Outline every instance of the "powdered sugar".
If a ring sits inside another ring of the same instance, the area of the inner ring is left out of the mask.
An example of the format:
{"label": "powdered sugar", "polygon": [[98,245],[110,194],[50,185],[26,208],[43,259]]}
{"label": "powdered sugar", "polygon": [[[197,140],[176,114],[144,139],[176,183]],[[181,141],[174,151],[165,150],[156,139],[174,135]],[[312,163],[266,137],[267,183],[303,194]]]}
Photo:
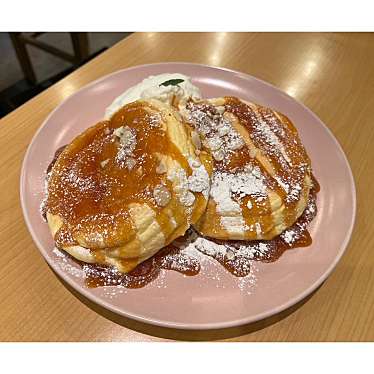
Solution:
{"label": "powdered sugar", "polygon": [[229,231],[241,231],[245,229],[245,225],[244,220],[241,216],[241,207],[238,201],[239,200],[246,196],[256,199],[267,196],[266,187],[263,177],[258,167],[253,167],[249,165],[244,168],[243,171],[234,173],[219,171],[215,172],[213,176],[210,195],[216,203],[217,212],[221,215],[221,224]]}
{"label": "powdered sugar", "polygon": [[63,183],[67,184],[68,185],[72,185],[77,186],[80,192],[85,193],[83,192],[88,192],[95,188],[95,183],[96,183],[93,176],[87,175],[81,175],[81,174],[76,164],[73,164],[71,168],[68,173],[62,175],[61,179]]}
{"label": "powdered sugar", "polygon": [[187,119],[189,122],[203,138],[203,145],[210,150],[216,161],[222,161],[227,152],[237,150],[244,146],[244,141],[242,138],[233,127],[228,119],[224,115],[224,106],[222,110],[218,110],[213,106],[202,104],[195,104],[191,102],[187,105]]}
{"label": "powdered sugar", "polygon": [[158,206],[162,207],[166,206],[169,202],[171,198],[171,196],[170,192],[167,188],[167,187],[161,184],[155,187],[153,191],[153,196],[155,201]]}
{"label": "powdered sugar", "polygon": [[210,188],[210,177],[204,166],[200,162],[198,159],[189,158],[188,161],[190,166],[192,170],[192,174],[188,177],[185,170],[181,168],[178,168],[174,170],[168,175],[168,179],[176,184],[175,189],[180,201],[183,205],[187,207],[191,207],[194,203],[196,199],[194,192],[201,192],[206,199],[208,199]]}
{"label": "powdered sugar", "polygon": [[48,194],[48,182],[50,178],[51,174],[51,170],[48,174],[47,172],[46,175],[44,179],[43,190],[43,198],[40,204],[39,210],[42,216],[44,221],[47,222],[46,215],[47,206]]}
{"label": "powdered sugar", "polygon": [[220,219],[221,224],[226,230],[232,234],[241,234],[248,229],[248,227],[245,222],[244,218],[239,211],[237,216],[221,216]]}
{"label": "powdered sugar", "polygon": [[188,177],[188,189],[193,192],[201,192],[206,199],[208,199],[210,187],[210,178],[208,173],[205,168],[200,162],[201,161],[189,159],[189,163],[192,170],[192,175]]}
{"label": "powdered sugar", "polygon": [[76,266],[70,264],[67,257],[65,253],[55,247],[52,252],[57,257],[59,261],[57,261],[58,264],[61,269],[62,270],[67,273],[77,278],[84,278],[85,274],[83,270]]}
{"label": "powdered sugar", "polygon": [[291,244],[295,239],[296,234],[295,231],[291,230],[287,230],[281,234],[282,237],[286,243]]}
{"label": "powdered sugar", "polygon": [[[190,230],[186,243],[181,243],[180,248],[182,254],[199,261],[201,268],[201,272],[204,279],[202,286],[206,287],[208,283],[217,288],[224,288],[231,287],[251,295],[257,283],[257,276],[256,278],[257,267],[251,259],[238,256],[239,251],[226,245],[216,243],[206,238],[201,237],[192,230]],[[224,271],[220,262],[223,263],[225,261],[230,262],[239,268],[237,272],[229,270],[235,275],[241,274],[239,277],[233,277],[231,283],[227,284],[222,282],[222,272]]]}
{"label": "powdered sugar", "polygon": [[189,246],[195,246],[196,249],[203,253],[213,257],[214,256],[220,255],[225,256],[227,252],[227,246],[222,244],[223,245],[214,242],[202,237],[197,237],[197,239],[191,243],[190,244]]}
{"label": "powdered sugar", "polygon": [[183,252],[187,254],[194,253],[193,249],[197,250],[202,253],[214,258],[218,256],[226,257],[227,259],[232,260],[239,257],[245,258],[246,260],[263,259],[269,254],[270,247],[263,242],[258,242],[254,241],[250,242],[242,242],[242,244],[238,244],[238,242],[224,242],[220,243],[197,235],[196,239],[191,240],[187,246],[183,248]]}
{"label": "powdered sugar", "polygon": [[127,126],[123,126],[114,130],[114,135],[119,138],[120,147],[116,156],[116,161],[120,167],[127,167],[130,171],[135,167],[136,161],[134,157],[133,152],[135,149],[137,144],[136,135],[136,130]]}
{"label": "powdered sugar", "polygon": [[195,197],[193,193],[189,191],[188,178],[186,172],[183,168],[178,167],[173,170],[168,174],[168,178],[174,185],[174,190],[179,200],[184,206],[189,207],[193,205],[195,201]]}
{"label": "powdered sugar", "polygon": [[292,164],[291,160],[286,151],[285,148],[276,135],[271,127],[263,120],[260,117],[256,110],[257,116],[256,128],[259,133],[260,133],[262,137],[266,142],[273,150],[277,150],[287,163],[291,166],[292,166]]}

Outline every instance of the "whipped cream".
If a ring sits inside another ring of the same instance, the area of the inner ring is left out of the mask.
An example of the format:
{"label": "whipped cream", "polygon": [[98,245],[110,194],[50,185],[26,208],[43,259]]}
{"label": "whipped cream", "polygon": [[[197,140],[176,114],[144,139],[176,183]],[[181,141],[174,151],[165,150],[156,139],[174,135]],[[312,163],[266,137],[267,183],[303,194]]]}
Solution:
{"label": "whipped cream", "polygon": [[[155,76],[150,76],[135,86],[131,87],[115,99],[110,106],[106,108],[105,119],[109,119],[113,114],[126,104],[133,102],[140,99],[147,99],[154,98],[166,103],[171,104],[174,98],[178,98],[180,100],[191,98],[198,99],[202,97],[199,88],[192,84],[190,77],[177,73],[166,73]],[[164,83],[174,79],[184,80],[176,85],[161,85]]]}

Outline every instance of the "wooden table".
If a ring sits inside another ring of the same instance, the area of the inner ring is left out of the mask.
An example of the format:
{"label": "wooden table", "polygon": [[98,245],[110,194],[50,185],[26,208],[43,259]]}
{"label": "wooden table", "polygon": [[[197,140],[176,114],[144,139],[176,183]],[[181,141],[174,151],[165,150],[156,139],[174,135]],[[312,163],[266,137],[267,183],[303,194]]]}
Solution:
{"label": "wooden table", "polygon": [[[374,180],[374,34],[288,34],[278,33],[256,34],[214,34],[138,33],[130,36],[7,116],[0,121],[0,246],[0,340],[13,341],[143,341],[169,339],[207,340],[224,339],[239,341],[289,341],[374,340],[374,202],[372,185]],[[158,328],[123,319],[86,301],[82,302],[74,292],[63,285],[47,265],[34,244],[24,224],[19,198],[19,179],[21,163],[31,138],[48,114],[67,97],[88,83],[113,71],[135,65],[162,61],[186,61],[220,66],[242,71],[274,84],[307,105],[329,126],[347,154],[357,183],[358,213],[355,229],[348,250],[332,275],[312,297],[291,310],[256,324],[223,330],[204,332],[188,332]]]}

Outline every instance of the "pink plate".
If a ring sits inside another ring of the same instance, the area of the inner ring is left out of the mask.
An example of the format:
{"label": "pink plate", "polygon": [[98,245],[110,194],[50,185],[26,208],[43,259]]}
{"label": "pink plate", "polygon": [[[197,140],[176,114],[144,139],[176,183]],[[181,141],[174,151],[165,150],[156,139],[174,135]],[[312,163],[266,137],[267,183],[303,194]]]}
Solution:
{"label": "pink plate", "polygon": [[[28,149],[23,163],[21,177],[21,201],[26,223],[37,246],[51,267],[70,285],[89,299],[121,315],[145,322],[168,327],[192,329],[208,329],[235,326],[256,321],[277,313],[295,304],[316,289],[329,275],[343,254],[350,238],[354,223],[356,206],[355,185],[348,162],[340,146],[328,128],[307,108],[276,88],[267,83],[242,73],[214,67],[185,63],[169,63],[139,66],[117,72],[93,82],[66,100],[51,113],[37,132]],[[194,83],[200,87],[205,97],[233,95],[271,107],[286,114],[296,124],[303,142],[311,158],[314,172],[322,188],[318,196],[318,215],[310,226],[313,243],[310,247],[286,251],[278,261],[268,264],[256,262],[252,275],[247,278],[236,278],[211,259],[198,276],[189,277],[170,271],[144,288],[132,290],[109,287],[90,289],[84,286],[84,277],[79,266],[72,261],[59,257],[53,250],[54,244],[46,223],[42,220],[39,209],[42,198],[45,171],[57,148],[68,143],[77,135],[89,126],[102,119],[105,109],[117,95],[146,77],[167,72],[179,72],[192,77]]]}

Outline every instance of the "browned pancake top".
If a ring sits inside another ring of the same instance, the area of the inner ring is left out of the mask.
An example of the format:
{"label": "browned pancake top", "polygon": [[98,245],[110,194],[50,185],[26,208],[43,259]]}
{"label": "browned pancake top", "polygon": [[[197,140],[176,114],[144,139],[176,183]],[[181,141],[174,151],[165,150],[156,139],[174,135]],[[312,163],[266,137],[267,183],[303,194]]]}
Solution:
{"label": "browned pancake top", "polygon": [[[231,239],[231,235],[223,232],[220,208],[215,196],[222,195],[219,191],[225,188],[224,184],[232,184],[243,176],[244,183],[253,184],[253,188],[247,188],[248,193],[238,193],[232,192],[232,199],[240,205],[241,213],[236,213],[236,217],[242,216],[248,228],[248,236],[242,237],[249,239],[271,238],[275,233],[272,213],[275,206],[279,206],[274,199],[279,199],[282,203],[283,226],[289,226],[296,220],[301,213],[299,203],[306,202],[311,172],[310,161],[295,128],[289,119],[280,113],[256,104],[247,103],[233,96],[209,100],[204,100],[197,102],[190,101],[187,105],[188,118],[189,122],[204,138],[203,143],[212,153],[215,160],[211,194],[212,197],[208,205],[208,210],[198,226],[203,234]],[[248,170],[252,171],[256,178],[248,175]],[[268,191],[274,192],[272,202]],[[261,226],[262,235],[254,233],[259,231]],[[256,190],[256,184],[264,187]],[[228,216],[233,217],[232,209]]]}
{"label": "browned pancake top", "polygon": [[[78,230],[86,235],[94,234],[98,229],[103,236],[108,247],[121,245],[120,238],[135,235],[128,211],[128,204],[136,202],[149,204],[157,213],[161,209],[155,202],[153,198],[153,190],[158,185],[171,183],[155,171],[159,164],[156,153],[173,156],[186,170],[190,170],[188,163],[174,144],[168,139],[168,135],[162,125],[161,114],[154,109],[150,104],[143,102],[136,102],[126,106],[120,110],[108,121],[101,122],[85,131],[82,135],[78,136],[62,153],[54,166],[48,187],[47,211],[52,214],[60,216],[64,221],[64,225],[55,236],[56,244],[65,245],[75,245],[74,230]],[[122,126],[133,130],[136,138],[136,145],[129,155],[121,158],[119,153],[120,145],[114,131]],[[128,159],[135,160],[126,165]]]}

